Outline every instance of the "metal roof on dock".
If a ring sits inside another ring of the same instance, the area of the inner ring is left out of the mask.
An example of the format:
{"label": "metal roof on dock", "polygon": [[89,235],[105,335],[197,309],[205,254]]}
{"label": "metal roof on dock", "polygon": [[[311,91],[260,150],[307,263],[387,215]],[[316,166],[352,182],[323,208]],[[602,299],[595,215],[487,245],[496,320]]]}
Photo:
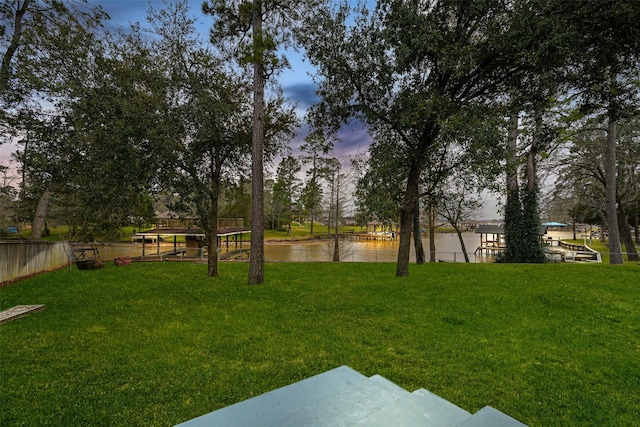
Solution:
{"label": "metal roof on dock", "polygon": [[[477,234],[494,234],[505,235],[505,225],[487,225],[483,224],[478,226],[475,232]],[[540,225],[539,228],[539,235],[541,236],[547,233],[548,226]]]}
{"label": "metal roof on dock", "polygon": [[[148,231],[136,233],[136,236],[154,236],[161,235],[184,236],[193,236],[204,237],[205,233],[203,229],[199,228],[156,228]],[[250,229],[240,228],[217,228],[217,236],[227,236],[240,234],[251,233]]]}

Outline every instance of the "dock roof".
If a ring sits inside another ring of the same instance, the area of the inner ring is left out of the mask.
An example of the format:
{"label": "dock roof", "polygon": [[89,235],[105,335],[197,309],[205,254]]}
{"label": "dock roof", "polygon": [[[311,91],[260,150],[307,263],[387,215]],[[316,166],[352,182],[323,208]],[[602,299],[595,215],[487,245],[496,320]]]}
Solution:
{"label": "dock roof", "polygon": [[[504,225],[487,225],[483,224],[478,226],[475,232],[477,234],[494,234],[505,235],[505,229]],[[538,234],[541,236],[546,235],[548,226],[544,225],[540,225]]]}
{"label": "dock roof", "polygon": [[[158,228],[143,232],[136,233],[136,236],[155,236],[160,235],[183,236],[190,236],[205,237],[204,229],[192,227],[194,228]],[[219,237],[224,236],[236,235],[240,234],[251,233],[250,229],[240,228],[217,228],[217,234]]]}

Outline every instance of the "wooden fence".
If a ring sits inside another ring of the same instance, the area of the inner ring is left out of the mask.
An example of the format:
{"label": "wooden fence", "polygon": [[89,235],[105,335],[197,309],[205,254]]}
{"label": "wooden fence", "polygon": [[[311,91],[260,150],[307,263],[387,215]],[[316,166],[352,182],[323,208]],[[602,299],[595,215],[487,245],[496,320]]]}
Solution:
{"label": "wooden fence", "polygon": [[54,270],[69,265],[70,260],[71,248],[68,242],[21,241],[2,241],[0,244],[0,287],[7,285],[15,281],[41,273]]}

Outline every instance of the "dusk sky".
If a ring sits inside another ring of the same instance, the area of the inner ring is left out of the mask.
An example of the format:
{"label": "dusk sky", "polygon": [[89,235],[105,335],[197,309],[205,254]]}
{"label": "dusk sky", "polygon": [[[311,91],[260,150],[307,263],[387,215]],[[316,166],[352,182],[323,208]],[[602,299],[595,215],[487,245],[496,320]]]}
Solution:
{"label": "dusk sky", "polygon": [[[292,104],[296,104],[299,117],[303,119],[307,108],[316,103],[318,99],[315,93],[316,87],[310,76],[314,71],[310,64],[303,60],[303,53],[289,50],[286,55],[291,65],[290,69],[285,70],[277,77],[286,97]],[[162,0],[89,0],[89,5],[101,5],[105,12],[107,12],[111,19],[104,22],[105,28],[115,31],[118,26],[126,28],[131,24],[138,22],[143,26],[147,25],[146,16],[149,4],[158,9],[164,8],[165,4]],[[370,140],[368,133],[360,126],[347,126],[339,133],[339,140],[332,155],[341,158],[347,158],[354,155],[366,153]],[[202,0],[188,0],[191,15],[197,17],[197,29],[206,41],[212,21],[210,16],[205,16],[201,11]],[[0,145],[0,164],[6,165],[10,164],[10,155],[16,148],[10,144]],[[290,143],[295,155],[307,132],[307,128],[303,126],[295,139]]]}
{"label": "dusk sky", "polygon": [[[303,52],[288,50],[286,55],[291,65],[290,69],[285,70],[277,78],[284,91],[286,98],[292,103],[296,104],[299,116],[303,118],[307,108],[319,101],[315,93],[316,88],[310,75],[315,71],[312,66],[303,59]],[[161,0],[88,0],[91,5],[100,5],[111,17],[110,21],[104,22],[107,28],[119,26],[127,27],[132,23],[140,22],[143,26],[146,25],[146,13],[150,4],[157,9],[163,8],[166,4]],[[362,127],[346,126],[339,134],[339,140],[332,155],[344,158],[366,152],[370,139],[369,135]],[[203,14],[201,10],[202,0],[188,0],[191,15],[197,17],[197,28],[203,38],[207,39],[212,22],[212,18]],[[291,145],[295,153],[307,133],[307,128],[303,127]]]}

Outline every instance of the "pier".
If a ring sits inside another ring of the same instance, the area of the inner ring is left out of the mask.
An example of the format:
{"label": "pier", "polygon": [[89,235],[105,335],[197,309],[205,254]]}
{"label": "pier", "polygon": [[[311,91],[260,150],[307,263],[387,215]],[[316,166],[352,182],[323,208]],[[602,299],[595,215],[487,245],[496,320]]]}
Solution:
{"label": "pier", "polygon": [[562,249],[563,254],[562,257],[564,262],[602,262],[601,254],[598,252],[585,245],[574,244],[562,241],[559,241],[558,247]]}
{"label": "pier", "polygon": [[241,260],[248,259],[250,251],[248,248],[242,248],[223,253],[219,253],[218,258],[220,261],[226,260]]}
{"label": "pier", "polygon": [[[162,260],[167,259],[178,260],[183,259],[204,258],[203,252],[207,245],[205,231],[197,226],[195,220],[189,219],[162,218],[157,220],[156,228],[148,231],[136,233],[132,240],[142,242],[142,256],[133,259],[140,260]],[[249,229],[244,228],[242,218],[219,218],[217,222],[217,243],[219,259],[230,259],[241,258],[246,251],[242,249],[243,235],[252,233]],[[146,255],[146,245],[147,241],[155,243],[156,249],[154,254]],[[161,242],[167,242],[173,240],[173,250],[161,251]],[[177,237],[184,239],[185,247],[178,247]],[[197,252],[196,257],[192,256],[193,252]],[[230,249],[235,244],[235,250]],[[227,252],[222,252],[225,247]]]}
{"label": "pier", "polygon": [[500,225],[477,225],[475,233],[480,235],[480,244],[476,249],[474,254],[482,256],[484,255],[489,256],[496,256],[503,252],[506,248],[506,244],[504,238],[504,226]]}
{"label": "pier", "polygon": [[[475,232],[476,234],[480,234],[480,244],[475,251],[474,254],[493,256],[497,256],[506,250],[505,234],[504,225],[478,225]],[[540,237],[542,246],[542,238],[547,232],[548,226],[542,224],[539,228],[538,234]]]}
{"label": "pier", "polygon": [[389,232],[387,233],[349,233],[339,234],[340,238],[357,241],[392,241],[397,239],[397,234],[394,232]]}

